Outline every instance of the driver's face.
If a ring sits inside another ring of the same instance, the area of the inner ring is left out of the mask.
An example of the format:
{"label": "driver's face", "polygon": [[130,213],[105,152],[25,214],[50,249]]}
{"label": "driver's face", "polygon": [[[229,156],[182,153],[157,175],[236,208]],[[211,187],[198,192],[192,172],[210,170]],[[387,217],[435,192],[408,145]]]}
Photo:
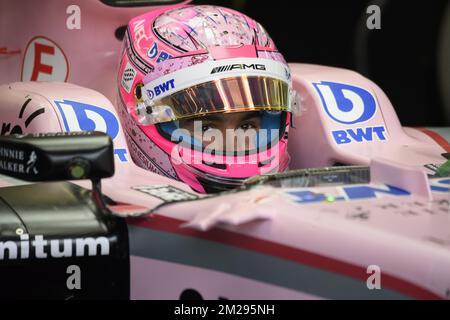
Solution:
{"label": "driver's face", "polygon": [[[216,114],[211,115],[188,120],[180,120],[179,124],[180,128],[188,130],[192,136],[199,141],[202,141],[203,145],[216,150],[223,150],[225,147],[227,152],[242,151],[255,148],[255,137],[261,126],[261,121],[259,112],[237,112],[239,113]],[[221,133],[222,141],[216,139],[218,131]],[[233,137],[229,134],[233,132]],[[227,137],[227,129],[228,131],[228,140]],[[194,129],[197,125],[197,130]]]}

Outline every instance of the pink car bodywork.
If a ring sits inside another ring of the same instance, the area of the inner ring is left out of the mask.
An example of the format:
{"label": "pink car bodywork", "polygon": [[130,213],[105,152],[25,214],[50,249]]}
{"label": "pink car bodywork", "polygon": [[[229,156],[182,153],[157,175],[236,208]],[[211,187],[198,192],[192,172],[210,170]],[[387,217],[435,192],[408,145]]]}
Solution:
{"label": "pink car bodywork", "polygon": [[[118,28],[125,27],[130,19],[144,13],[158,8],[158,6],[146,7],[113,7],[96,0],[87,0],[71,1],[67,0],[55,1],[42,1],[38,3],[32,0],[21,1],[19,6],[15,1],[1,0],[0,5],[0,71],[0,84],[15,81],[67,81],[94,89],[106,95],[111,101],[115,100],[117,90],[116,83],[119,57],[122,41],[116,38],[115,33]],[[79,12],[80,29],[71,27],[72,19]],[[13,28],[17,28],[17,32],[12,32]],[[190,1],[178,1],[181,3]]]}
{"label": "pink car bodywork", "polygon": [[[115,106],[116,66],[120,43],[113,35],[115,28],[149,8],[111,8],[94,1],[80,1],[80,8],[90,8],[85,14],[106,14],[99,20],[82,20],[82,30],[64,29],[67,16],[64,12],[70,1],[59,1],[53,6],[52,24],[62,24],[60,30],[43,23],[43,17],[28,18],[36,23],[21,35],[2,34],[1,41],[7,52],[0,57],[0,90],[2,134],[91,130],[105,131],[113,137],[116,157],[116,175],[104,181],[104,193],[116,201],[156,209],[154,214],[142,217],[128,217],[131,258],[131,297],[135,299],[177,299],[185,289],[192,288],[208,299],[393,298],[450,298],[450,247],[449,178],[429,178],[430,165],[446,162],[442,154],[450,151],[450,144],[433,130],[402,127],[393,107],[382,90],[371,81],[352,71],[329,67],[295,63],[290,65],[295,88],[301,97],[302,114],[294,120],[289,139],[290,169],[330,166],[336,164],[370,165],[371,183],[364,185],[345,185],[309,188],[284,188],[264,187],[208,198],[196,193],[184,184],[139,168],[131,160]],[[56,59],[48,78],[39,70],[37,80],[57,80],[70,82],[12,82],[25,79],[24,74],[33,75],[35,67],[26,65],[27,44],[37,35],[48,41],[40,44],[55,48],[45,64],[52,64],[51,56]],[[7,19],[18,19],[12,13],[18,10],[12,2],[2,1],[0,12],[8,12]],[[167,199],[167,190],[181,198],[195,200],[162,205]],[[0,187],[24,183],[1,176]],[[371,275],[381,274],[380,289],[371,287]],[[58,49],[63,53],[69,71],[65,78],[64,67]],[[350,102],[349,110],[338,107]],[[88,182],[75,182],[88,188]]]}

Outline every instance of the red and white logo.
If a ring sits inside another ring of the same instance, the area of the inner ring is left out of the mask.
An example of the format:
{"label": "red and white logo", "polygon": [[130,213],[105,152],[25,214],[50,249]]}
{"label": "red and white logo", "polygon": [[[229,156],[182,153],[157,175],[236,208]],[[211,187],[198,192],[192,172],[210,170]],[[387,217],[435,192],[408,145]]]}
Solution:
{"label": "red and white logo", "polygon": [[61,48],[53,41],[45,37],[40,36],[32,38],[27,46],[25,51],[22,69],[21,81],[67,81],[69,70],[67,58]]}

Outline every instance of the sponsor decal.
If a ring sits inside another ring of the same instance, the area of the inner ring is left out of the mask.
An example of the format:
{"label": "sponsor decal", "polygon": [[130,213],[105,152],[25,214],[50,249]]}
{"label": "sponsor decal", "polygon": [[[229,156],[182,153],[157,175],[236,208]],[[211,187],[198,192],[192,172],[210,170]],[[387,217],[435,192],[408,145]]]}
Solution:
{"label": "sponsor decal", "polygon": [[130,46],[130,36],[128,32],[127,31],[126,46],[126,50],[129,60],[133,65],[135,67],[143,73],[146,74],[152,71],[153,67],[149,65],[138,55],[137,55],[132,46]]}
{"label": "sponsor decal", "polygon": [[121,84],[127,93],[130,93],[137,73],[135,69],[133,67],[129,62],[127,62],[122,75]]}
{"label": "sponsor decal", "polygon": [[322,105],[328,117],[339,124],[353,127],[340,130],[335,130],[331,131],[333,139],[337,144],[346,144],[354,142],[359,142],[382,141],[386,140],[386,129],[383,125],[377,126],[365,126],[362,124],[373,118],[376,113],[377,107],[377,103],[375,98],[372,93],[363,88],[351,85],[340,83],[324,81],[313,84],[321,99]]}
{"label": "sponsor decal", "polygon": [[231,64],[229,65],[221,66],[213,68],[211,72],[211,74],[230,71],[235,70],[247,70],[249,69],[266,71],[266,66],[262,64]]}
{"label": "sponsor decal", "polygon": [[28,234],[23,234],[18,241],[9,240],[0,242],[0,260],[33,259],[62,258],[106,255],[110,255],[110,241],[105,237],[101,237],[93,238],[93,237],[69,239],[45,239],[43,235],[36,235],[32,241]]}
{"label": "sponsor decal", "polygon": [[[152,40],[150,35],[147,34],[145,30],[145,21],[144,19],[133,22],[133,30],[134,42],[136,47],[139,51],[145,49],[146,45],[145,44],[143,49],[141,46],[141,41],[143,40],[148,42]],[[147,56],[150,60],[155,61],[159,63],[168,59],[172,57],[171,55],[164,51],[160,51],[156,42],[153,42],[147,51]]]}
{"label": "sponsor decal", "polygon": [[28,128],[29,125],[33,123],[34,120],[40,116],[45,113],[45,108],[40,108],[36,110],[26,117],[25,116],[25,112],[29,104],[33,99],[26,97],[27,98],[21,108],[19,112],[18,119],[24,121],[23,125],[15,124],[8,122],[2,122],[0,130],[0,135],[15,134],[21,134],[24,132],[24,128]]}
{"label": "sponsor decal", "polygon": [[157,97],[163,93],[169,92],[171,90],[175,88],[175,80],[173,79],[166,81],[153,87],[153,89],[147,89],[147,92],[150,99],[156,98]]}
{"label": "sponsor decal", "polygon": [[149,59],[154,60],[156,59],[156,63],[159,63],[173,57],[171,55],[164,51],[159,52],[158,46],[156,42],[154,42],[147,52],[147,56]]}
{"label": "sponsor decal", "polygon": [[133,160],[139,165],[152,172],[156,173],[160,175],[168,175],[161,168],[144,153],[143,153],[129,135],[127,133],[127,140],[129,143],[133,155]]}
{"label": "sponsor decal", "polygon": [[[134,141],[128,133],[125,134],[126,138],[130,147],[130,151],[131,151],[134,162],[139,166],[144,168],[152,172],[177,180],[179,180],[173,170],[167,171],[159,165],[157,164],[156,160],[153,160],[146,155]],[[156,145],[149,141],[145,141],[151,144],[151,148],[158,148]],[[171,163],[168,158],[166,162]]]}
{"label": "sponsor decal", "polygon": [[149,36],[146,34],[144,25],[145,21],[145,19],[143,19],[133,22],[133,33],[136,46],[139,50],[141,49],[140,44],[142,40],[146,40],[147,41],[149,40]]}
{"label": "sponsor decal", "polygon": [[172,58],[172,56],[166,52],[162,51],[161,52],[159,55],[157,61],[156,59],[156,63],[160,63],[168,59]]}
{"label": "sponsor decal", "polygon": [[26,48],[23,61],[21,77],[21,81],[66,81],[69,73],[69,67],[67,58],[60,46],[59,46],[53,41],[45,37],[39,36],[31,39]]}
{"label": "sponsor decal", "polygon": [[154,42],[152,46],[149,49],[147,53],[148,58],[152,59],[152,60],[156,58],[158,54],[158,46],[156,42]]}
{"label": "sponsor decal", "polygon": [[114,151],[114,153],[118,158],[120,162],[128,162],[127,154],[127,150],[123,148],[115,148]]}
{"label": "sponsor decal", "polygon": [[142,186],[132,187],[133,190],[137,190],[155,197],[166,202],[175,202],[182,201],[197,200],[198,196],[194,194],[190,193],[169,185],[153,185],[149,186]]}
{"label": "sponsor decal", "polygon": [[345,144],[353,142],[368,142],[376,140],[381,141],[386,140],[385,131],[385,126],[375,126],[377,127],[358,128],[354,129],[338,130],[332,131],[333,139],[339,144]]}
{"label": "sponsor decal", "polygon": [[[29,153],[22,150],[0,147],[0,170],[13,173],[30,174],[38,175],[39,171],[36,167],[37,159],[37,154],[33,151]],[[21,125],[4,122],[1,127],[0,135],[17,134],[23,134],[24,130],[23,128],[26,128],[37,118],[41,115],[45,113],[45,108],[39,108],[30,114],[24,121],[23,127]],[[27,107],[32,100],[32,99],[28,97],[20,109],[18,119],[24,120],[25,111]]]}
{"label": "sponsor decal", "polygon": [[448,193],[450,190],[450,179],[440,179],[438,180],[431,180],[431,191],[435,192]]}
{"label": "sponsor decal", "polygon": [[338,187],[339,195],[333,195],[321,193],[318,193],[316,189],[305,189],[297,191],[290,191],[285,193],[293,197],[294,202],[303,204],[308,203],[322,202],[325,201],[330,202],[348,200],[350,200],[377,198],[384,195],[399,196],[407,196],[411,194],[408,191],[388,185],[375,186],[365,185],[361,185],[357,186]]}
{"label": "sponsor decal", "polygon": [[38,160],[35,151],[30,152],[30,153],[23,150],[12,148],[0,147],[0,170],[4,172],[16,173],[25,174],[30,174],[37,175],[39,172],[36,166]]}
{"label": "sponsor decal", "polygon": [[248,58],[240,58],[238,59],[226,59],[220,63],[224,65],[218,66],[218,61],[205,61],[204,63],[196,64],[190,66],[165,75],[158,80],[155,80],[145,84],[145,93],[150,97],[157,96],[159,90],[162,97],[162,93],[172,89],[180,90],[188,88],[205,82],[205,76],[211,73],[216,77],[222,77],[225,75],[232,75],[238,77],[242,76],[242,73],[268,76],[278,79],[282,81],[287,81],[285,72],[287,68],[281,63],[276,61],[270,60],[265,61],[264,64],[258,64],[262,59]]}
{"label": "sponsor decal", "polygon": [[[116,116],[111,112],[101,107],[76,101],[68,100],[63,100],[59,101],[54,101],[61,115],[66,132],[95,131],[99,131],[104,132],[110,136],[114,140],[118,135],[120,126]],[[115,148],[114,152],[121,162],[127,162],[126,153],[126,149],[120,148]]]}
{"label": "sponsor decal", "polygon": [[[317,192],[317,189],[312,188],[286,192],[286,194],[290,195],[295,202],[303,204],[308,203],[312,203],[325,201],[330,202],[339,201],[380,198],[386,195],[393,196],[410,196],[409,192],[405,190],[391,186],[385,185],[376,186],[366,185],[359,185],[355,186],[336,187],[336,194],[328,194]],[[430,186],[432,192],[447,193],[450,191],[450,179],[446,178],[447,179],[430,179]]]}

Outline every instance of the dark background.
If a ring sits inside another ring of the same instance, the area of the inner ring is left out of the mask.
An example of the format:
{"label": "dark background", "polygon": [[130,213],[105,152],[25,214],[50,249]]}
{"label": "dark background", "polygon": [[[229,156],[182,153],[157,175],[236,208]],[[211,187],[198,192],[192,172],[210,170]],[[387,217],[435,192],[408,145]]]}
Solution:
{"label": "dark background", "polygon": [[[438,74],[444,72],[448,74],[450,70],[442,70],[438,63],[438,45],[446,10],[450,4],[449,0],[435,0],[414,2],[395,0],[374,1],[354,0],[337,1],[327,0],[316,1],[290,0],[265,1],[259,0],[194,0],[192,4],[214,4],[233,8],[243,12],[261,23],[269,33],[288,62],[313,63],[352,69],[371,79],[380,86],[391,100],[403,125],[410,126],[437,126],[450,125],[450,106],[444,103],[443,91]],[[370,4],[378,4],[381,10],[381,30],[369,30],[366,26],[366,21],[369,16],[365,11]],[[450,37],[448,30],[446,36]]]}

